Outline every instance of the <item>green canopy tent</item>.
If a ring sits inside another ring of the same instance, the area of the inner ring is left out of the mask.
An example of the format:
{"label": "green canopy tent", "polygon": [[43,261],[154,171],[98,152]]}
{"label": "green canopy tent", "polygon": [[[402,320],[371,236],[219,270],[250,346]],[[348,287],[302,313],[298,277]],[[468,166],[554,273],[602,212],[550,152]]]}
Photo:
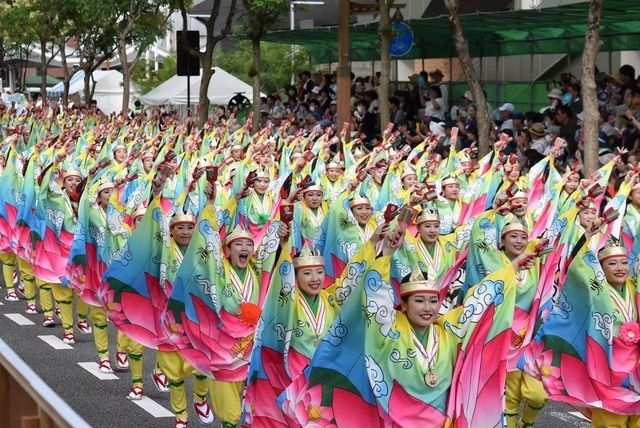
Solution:
{"label": "green canopy tent", "polygon": [[[39,75],[33,74],[26,77],[24,86],[30,88],[30,87],[39,89],[41,84],[41,76]],[[46,75],[46,87],[52,87],[62,81],[50,75]]]}
{"label": "green canopy tent", "polygon": [[[529,10],[466,14],[461,16],[462,25],[472,57],[494,57],[529,54],[582,54],[589,2],[562,6]],[[600,35],[602,42],[601,51],[640,50],[640,0],[608,0],[603,2]],[[448,15],[438,17],[406,21],[411,28],[415,38],[413,48],[401,59],[444,58],[458,57],[451,35],[451,28]],[[311,64],[334,63],[338,61],[337,53],[338,27],[323,27],[310,29],[270,32],[262,39],[271,42],[301,45],[309,51]],[[380,58],[378,22],[363,24],[354,24],[349,27],[350,61],[374,61]]]}

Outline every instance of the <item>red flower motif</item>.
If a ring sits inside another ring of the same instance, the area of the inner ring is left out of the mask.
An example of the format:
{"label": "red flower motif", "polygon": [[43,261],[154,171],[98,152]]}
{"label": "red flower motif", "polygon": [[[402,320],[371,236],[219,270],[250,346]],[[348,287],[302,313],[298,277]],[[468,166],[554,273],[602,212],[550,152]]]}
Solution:
{"label": "red flower motif", "polygon": [[247,325],[251,326],[255,326],[259,320],[261,313],[260,307],[250,302],[240,303],[239,310],[239,316],[243,322]]}
{"label": "red flower motif", "polygon": [[640,342],[640,323],[630,321],[622,324],[619,329],[619,337],[624,344],[628,345],[632,345],[636,344]]}

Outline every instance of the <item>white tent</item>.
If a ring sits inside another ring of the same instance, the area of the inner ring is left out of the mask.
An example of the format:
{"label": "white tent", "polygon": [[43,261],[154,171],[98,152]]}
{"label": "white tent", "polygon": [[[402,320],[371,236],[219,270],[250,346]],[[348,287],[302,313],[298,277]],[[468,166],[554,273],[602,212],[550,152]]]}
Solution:
{"label": "white tent", "polygon": [[[92,73],[91,85],[95,81],[95,88],[93,98],[97,103],[99,109],[108,114],[122,111],[123,87],[123,74],[116,70],[97,70]],[[82,101],[84,94],[84,70],[78,70],[72,77],[70,81],[69,92],[69,96]],[[64,90],[63,82],[61,82],[48,90],[48,95],[51,97],[61,96]],[[130,88],[130,99],[129,108],[133,107],[132,100],[136,98],[138,93],[137,85],[131,81]]]}
{"label": "white tent", "polygon": [[[221,68],[215,67],[215,72],[212,77],[208,89],[208,97],[212,105],[227,105],[230,99],[238,93],[243,93],[247,98],[252,99],[252,86],[244,82]],[[148,105],[187,105],[187,76],[179,76],[175,75],[146,94],[140,97],[142,103]],[[198,104],[201,76],[190,76],[190,104]]]}

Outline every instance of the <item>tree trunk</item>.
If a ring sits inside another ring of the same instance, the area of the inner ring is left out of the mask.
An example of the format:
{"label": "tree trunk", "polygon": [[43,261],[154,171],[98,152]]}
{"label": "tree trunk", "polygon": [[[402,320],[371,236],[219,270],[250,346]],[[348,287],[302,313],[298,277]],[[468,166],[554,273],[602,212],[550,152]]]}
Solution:
{"label": "tree trunk", "polygon": [[118,53],[120,58],[123,78],[123,93],[121,109],[123,115],[127,115],[129,109],[130,89],[131,71],[127,56],[126,47],[126,41],[121,36],[118,40]]}
{"label": "tree trunk", "polygon": [[40,57],[41,63],[41,80],[40,82],[41,98],[44,107],[44,101],[46,100],[46,96],[47,70],[46,47],[46,40],[42,39],[40,41],[40,47],[42,53]]}
{"label": "tree trunk", "polygon": [[260,40],[255,38],[252,42],[252,85],[253,89],[252,106],[253,117],[252,120],[252,130],[255,132],[258,128],[260,120],[261,98],[260,94],[261,84],[261,59]]}
{"label": "tree trunk", "polygon": [[84,104],[87,105],[90,103],[92,94],[91,87],[91,73],[89,72],[89,68],[85,68],[83,69],[84,73]]}
{"label": "tree trunk", "polygon": [[210,102],[208,98],[208,89],[210,80],[213,74],[212,69],[212,55],[205,55],[201,56],[202,74],[202,78],[200,82],[198,109],[198,129],[202,129],[207,121]]}
{"label": "tree trunk", "polygon": [[68,104],[68,93],[70,84],[70,80],[71,76],[68,69],[65,47],[66,42],[63,38],[59,45],[61,58],[61,61],[64,74],[63,85],[62,104],[62,108],[66,108]]}
{"label": "tree trunk", "polygon": [[582,94],[584,117],[582,124],[584,139],[584,171],[586,176],[590,175],[598,169],[598,149],[599,145],[598,140],[599,124],[598,117],[599,113],[596,95],[595,72],[595,62],[597,54],[599,50],[599,25],[602,13],[602,6],[603,0],[591,0],[590,3],[588,20],[583,53],[582,66]]}
{"label": "tree trunk", "polygon": [[379,30],[381,57],[381,61],[380,82],[378,94],[379,98],[380,126],[382,132],[390,119],[389,103],[388,100],[390,92],[390,66],[391,60],[389,51],[391,42],[392,33],[390,19],[390,6],[386,0],[379,0]]}
{"label": "tree trunk", "polygon": [[463,73],[464,73],[469,87],[472,92],[476,107],[478,132],[479,154],[481,157],[490,152],[493,144],[490,140],[491,120],[482,88],[473,68],[472,59],[470,55],[468,43],[464,35],[459,13],[459,0],[445,0],[445,5],[449,12],[453,37]]}

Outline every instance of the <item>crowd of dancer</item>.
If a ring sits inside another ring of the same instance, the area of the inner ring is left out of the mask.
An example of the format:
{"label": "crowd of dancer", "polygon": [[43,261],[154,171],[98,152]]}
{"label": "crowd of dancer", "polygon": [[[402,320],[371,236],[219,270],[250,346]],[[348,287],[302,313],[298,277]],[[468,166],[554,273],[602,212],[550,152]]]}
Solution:
{"label": "crowd of dancer", "polygon": [[[73,345],[76,333],[93,333],[100,371],[112,372],[111,349],[116,367],[130,370],[132,385],[127,397],[136,401],[144,396],[142,353],[155,351],[154,384],[169,393],[176,428],[189,426],[185,382],[193,375],[193,406],[201,424],[218,421],[222,427],[333,426],[463,427],[532,426],[548,399],[570,404],[591,419],[595,427],[640,427],[640,287],[637,282],[638,229],[640,218],[640,167],[629,168],[617,189],[605,192],[620,152],[591,176],[583,176],[578,161],[559,170],[554,163],[567,144],[558,137],[547,154],[524,173],[516,154],[504,155],[510,135],[502,133],[490,153],[478,160],[473,147],[457,151],[455,129],[446,159],[436,153],[439,138],[430,134],[414,145],[398,145],[402,135],[391,123],[369,153],[357,149],[358,138],[348,140],[346,127],[290,133],[288,120],[251,132],[251,119],[239,124],[234,117],[213,118],[202,128],[172,115],[153,114],[111,119],[80,109],[54,112],[46,107],[1,116],[0,251],[7,301],[24,302],[27,314],[42,313],[44,326],[62,325],[61,340]],[[111,322],[118,330],[115,347],[109,341],[107,325]]]}

